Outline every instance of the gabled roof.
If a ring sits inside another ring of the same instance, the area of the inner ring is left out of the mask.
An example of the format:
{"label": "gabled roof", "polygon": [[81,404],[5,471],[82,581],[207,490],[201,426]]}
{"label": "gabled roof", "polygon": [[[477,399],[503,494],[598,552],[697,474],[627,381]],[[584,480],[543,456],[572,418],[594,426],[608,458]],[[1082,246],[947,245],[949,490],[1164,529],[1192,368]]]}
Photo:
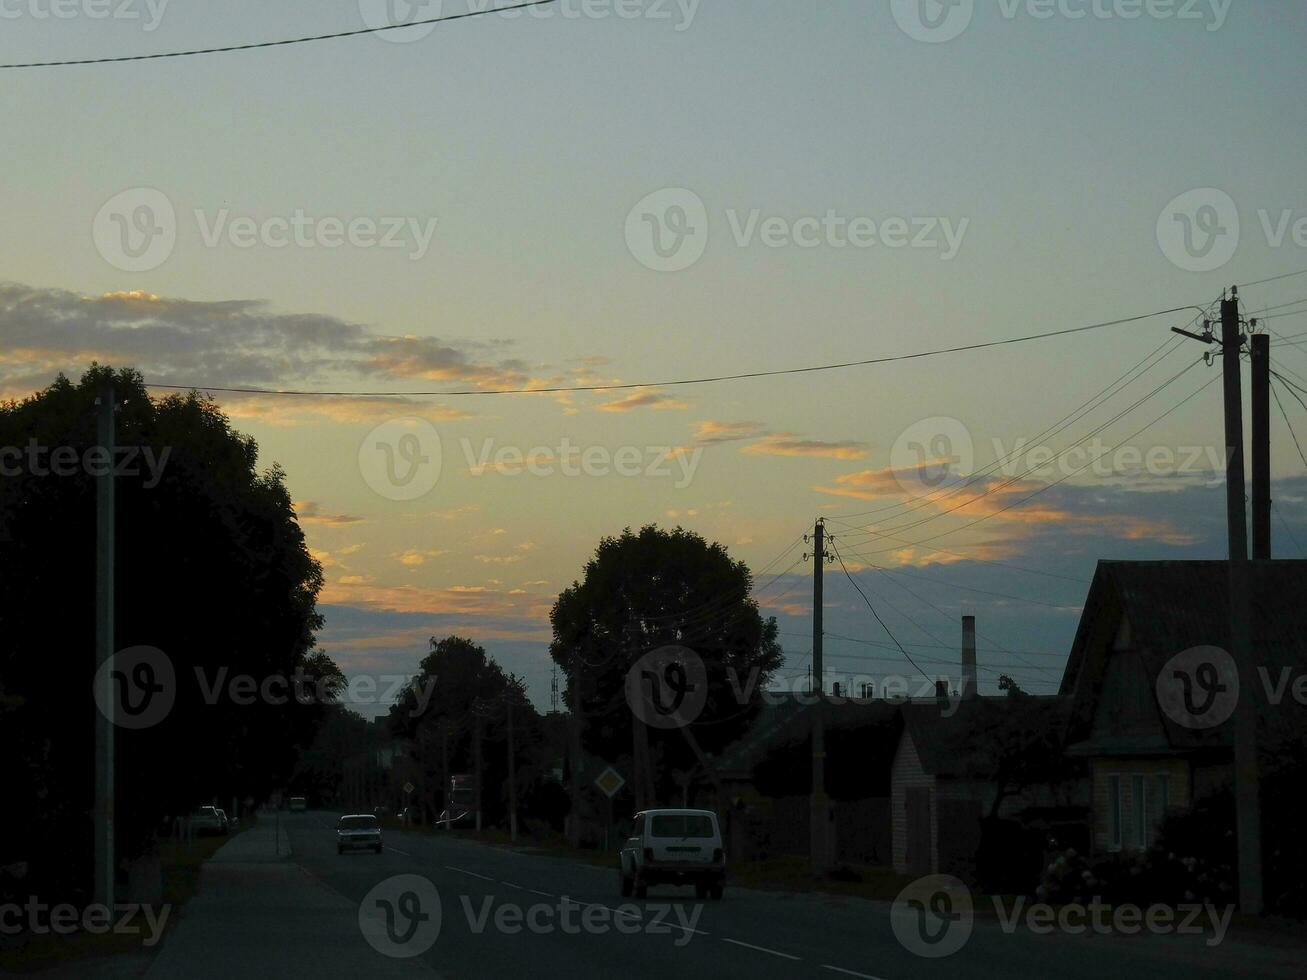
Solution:
{"label": "gabled roof", "polygon": [[[1107,661],[1122,617],[1129,624],[1130,648],[1137,651],[1147,676],[1155,679],[1170,658],[1192,647],[1210,645],[1230,650],[1228,564],[1224,561],[1099,561],[1059,690],[1073,699],[1073,725],[1087,726],[1100,690]],[[1272,560],[1249,562],[1249,587],[1252,623],[1251,646],[1255,664],[1276,673],[1280,668],[1307,670],[1307,560]],[[1185,728],[1159,710],[1170,747],[1184,749],[1229,746],[1233,724],[1228,723],[1207,731]]]}

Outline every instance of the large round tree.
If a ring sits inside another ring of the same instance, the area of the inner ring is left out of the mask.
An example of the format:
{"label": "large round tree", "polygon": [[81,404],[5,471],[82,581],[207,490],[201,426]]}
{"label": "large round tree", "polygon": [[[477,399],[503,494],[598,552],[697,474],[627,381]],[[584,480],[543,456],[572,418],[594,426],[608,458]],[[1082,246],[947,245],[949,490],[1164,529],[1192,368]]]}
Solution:
{"label": "large round tree", "polygon": [[637,534],[627,527],[620,536],[603,538],[584,570],[584,578],[561,593],[550,614],[553,631],[551,655],[567,675],[569,704],[578,697],[586,750],[611,761],[633,754],[638,719],[628,696],[627,675],[651,653],[667,647],[687,647],[702,664],[707,697],[681,725],[643,727],[649,746],[648,775],[650,786],[636,788],[637,801],[651,803],[679,798],[677,773],[709,777],[700,755],[712,756],[741,735],[755,714],[771,674],[783,661],[774,618],[763,618],[751,594],[753,578],[745,563],[731,559],[725,547],[678,527],[669,531],[646,525]]}

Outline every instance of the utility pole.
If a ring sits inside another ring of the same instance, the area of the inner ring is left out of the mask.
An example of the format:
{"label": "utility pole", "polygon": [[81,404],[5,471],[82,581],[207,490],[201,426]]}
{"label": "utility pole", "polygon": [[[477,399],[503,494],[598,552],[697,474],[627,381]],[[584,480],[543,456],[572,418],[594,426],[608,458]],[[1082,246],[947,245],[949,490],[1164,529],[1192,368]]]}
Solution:
{"label": "utility pole", "polygon": [[572,649],[571,662],[571,669],[567,678],[567,692],[571,700],[571,711],[567,712],[567,750],[571,755],[571,813],[567,814],[567,842],[574,847],[580,847],[580,763],[580,691],[580,649]]}
{"label": "utility pole", "polygon": [[448,763],[448,720],[444,719],[442,723],[441,768],[442,787],[441,792],[442,810],[446,816],[446,829],[451,829],[452,824],[448,821],[452,818],[451,793],[451,780]]}
{"label": "utility pole", "polygon": [[102,687],[99,700],[101,710],[97,713],[95,733],[94,888],[95,901],[110,909],[115,905],[115,845],[114,824],[115,802],[114,743],[116,694],[112,675],[115,643],[115,489],[112,460],[115,456],[115,399],[113,382],[108,381],[97,398],[97,442],[109,463],[96,478],[96,676]]}
{"label": "utility pole", "polygon": [[1270,459],[1270,337],[1268,333],[1251,334],[1252,396],[1251,406],[1252,414],[1252,555],[1255,560],[1267,560],[1272,557],[1271,524]]}
{"label": "utility pole", "polygon": [[516,694],[516,677],[510,674],[510,686],[506,703],[507,727],[507,752],[509,787],[509,802],[510,840],[516,844],[517,838],[517,811],[515,753],[513,715],[513,704]]}
{"label": "utility pole", "polygon": [[813,706],[812,745],[812,786],[810,806],[810,853],[813,875],[824,875],[828,870],[828,804],[825,788],[825,700],[823,658],[823,573],[826,560],[824,520],[819,517],[815,524],[813,539],[813,591],[812,686],[817,698]]}
{"label": "utility pole", "polygon": [[474,732],[473,739],[475,828],[479,833],[482,829],[482,748],[481,744],[482,730],[482,717],[479,711],[476,711],[474,705]]}
{"label": "utility pole", "polygon": [[1234,752],[1237,843],[1240,905],[1244,914],[1259,915],[1263,909],[1263,895],[1257,730],[1258,717],[1257,682],[1251,638],[1244,467],[1241,368],[1242,340],[1237,287],[1221,302],[1222,353],[1227,464],[1227,505],[1229,552],[1228,568],[1231,654],[1238,668],[1239,696],[1235,711]]}

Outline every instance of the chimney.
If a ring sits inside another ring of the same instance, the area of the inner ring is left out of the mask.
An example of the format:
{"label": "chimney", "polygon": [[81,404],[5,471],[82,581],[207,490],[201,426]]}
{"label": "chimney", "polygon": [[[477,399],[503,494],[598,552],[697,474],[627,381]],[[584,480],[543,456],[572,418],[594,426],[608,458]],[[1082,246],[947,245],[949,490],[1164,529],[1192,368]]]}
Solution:
{"label": "chimney", "polygon": [[935,680],[935,695],[938,700],[947,700],[949,696],[948,685],[947,680],[941,679]]}
{"label": "chimney", "polygon": [[978,697],[977,680],[975,615],[963,615],[962,620],[962,639],[961,662],[962,675],[960,691],[960,697],[964,700]]}

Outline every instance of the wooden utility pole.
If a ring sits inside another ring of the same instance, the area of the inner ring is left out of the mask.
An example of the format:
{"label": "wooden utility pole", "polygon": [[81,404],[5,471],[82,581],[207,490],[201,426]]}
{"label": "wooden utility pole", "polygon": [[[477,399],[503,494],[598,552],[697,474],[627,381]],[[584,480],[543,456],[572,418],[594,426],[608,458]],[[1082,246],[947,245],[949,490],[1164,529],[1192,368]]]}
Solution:
{"label": "wooden utility pole", "polygon": [[1263,892],[1257,732],[1258,716],[1257,680],[1251,639],[1249,581],[1245,495],[1241,374],[1242,339],[1237,288],[1221,303],[1222,350],[1225,432],[1227,456],[1227,510],[1229,551],[1228,570],[1231,655],[1237,666],[1240,694],[1235,708],[1234,755],[1237,841],[1240,907],[1245,914],[1260,915],[1263,909]]}
{"label": "wooden utility pole", "polygon": [[1251,372],[1252,450],[1251,455],[1252,477],[1252,555],[1255,560],[1269,560],[1272,556],[1270,470],[1270,334],[1262,333],[1251,335]]}
{"label": "wooden utility pole", "polygon": [[810,853],[813,875],[824,875],[829,869],[828,820],[829,807],[825,789],[825,700],[823,658],[823,573],[826,560],[824,521],[819,518],[815,524],[813,540],[813,587],[812,688],[817,698],[812,707],[812,783],[810,807]]}
{"label": "wooden utility pole", "polygon": [[114,609],[115,605],[115,486],[113,473],[115,452],[115,402],[114,387],[112,381],[105,383],[97,399],[97,440],[107,464],[96,478],[96,677],[101,687],[95,731],[94,873],[93,882],[95,901],[111,909],[115,904],[115,844],[114,825],[115,803],[114,741],[116,692],[114,688],[113,667],[115,639]]}
{"label": "wooden utility pole", "polygon": [[442,738],[441,751],[441,774],[442,784],[441,793],[442,811],[446,817],[446,829],[452,829],[449,821],[453,816],[451,802],[451,780],[448,763],[448,720],[442,720],[441,729]]}

